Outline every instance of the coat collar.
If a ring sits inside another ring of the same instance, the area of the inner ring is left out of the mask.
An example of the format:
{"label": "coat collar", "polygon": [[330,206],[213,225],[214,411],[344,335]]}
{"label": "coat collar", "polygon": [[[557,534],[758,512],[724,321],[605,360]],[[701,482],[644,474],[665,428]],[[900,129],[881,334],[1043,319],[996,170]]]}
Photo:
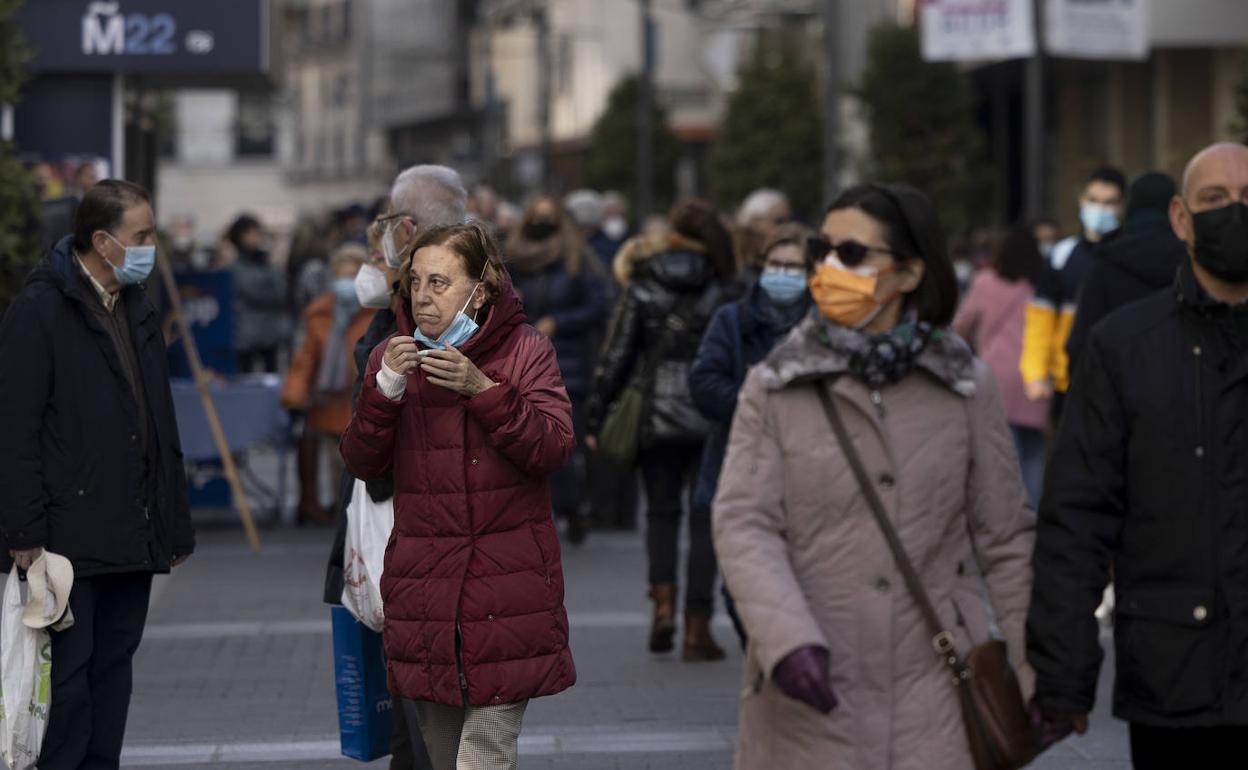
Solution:
{"label": "coat collar", "polygon": [[[849,357],[843,352],[865,343],[865,336],[856,331],[824,322],[816,310],[812,310],[772,352],[760,366],[763,382],[769,390],[779,390],[793,385],[842,375],[849,371]],[[942,329],[933,335],[927,347],[917,359],[917,367],[924,370],[953,392],[966,398],[974,397],[977,389],[974,371],[974,357],[967,343],[948,329]]]}

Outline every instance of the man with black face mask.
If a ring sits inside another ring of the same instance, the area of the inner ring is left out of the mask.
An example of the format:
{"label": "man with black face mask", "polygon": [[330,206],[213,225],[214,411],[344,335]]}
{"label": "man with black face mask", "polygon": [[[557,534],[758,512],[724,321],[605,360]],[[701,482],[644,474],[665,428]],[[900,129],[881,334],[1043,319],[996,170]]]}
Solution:
{"label": "man with black face mask", "polygon": [[1197,154],[1188,165],[1180,194],[1170,202],[1170,224],[1189,254],[1170,289],[1114,312],[1094,329],[1074,378],[1041,506],[1034,557],[1035,578],[1028,627],[1028,658],[1037,675],[1034,711],[1049,741],[1086,729],[1094,698],[1102,655],[1094,612],[1112,568],[1118,597],[1114,630],[1117,667],[1113,714],[1129,722],[1135,768],[1242,768],[1242,747],[1248,737],[1248,146],[1218,143]]}

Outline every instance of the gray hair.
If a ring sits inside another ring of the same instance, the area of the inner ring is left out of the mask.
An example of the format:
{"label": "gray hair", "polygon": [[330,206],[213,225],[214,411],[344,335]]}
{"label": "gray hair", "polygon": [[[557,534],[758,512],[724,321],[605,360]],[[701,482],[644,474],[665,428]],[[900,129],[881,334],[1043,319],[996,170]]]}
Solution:
{"label": "gray hair", "polygon": [[750,221],[756,218],[767,216],[774,207],[778,205],[789,206],[789,200],[783,192],[770,188],[760,188],[750,193],[738,209],[737,218],[737,224],[743,226],[748,225]]}
{"label": "gray hair", "polygon": [[577,225],[584,228],[595,228],[601,225],[604,213],[604,203],[603,198],[597,191],[586,189],[579,189],[568,194],[564,200],[564,205]]}
{"label": "gray hair", "polygon": [[395,179],[390,198],[393,212],[409,215],[420,226],[461,224],[466,221],[467,207],[467,192],[459,174],[449,167],[437,165],[416,165],[405,170]]}

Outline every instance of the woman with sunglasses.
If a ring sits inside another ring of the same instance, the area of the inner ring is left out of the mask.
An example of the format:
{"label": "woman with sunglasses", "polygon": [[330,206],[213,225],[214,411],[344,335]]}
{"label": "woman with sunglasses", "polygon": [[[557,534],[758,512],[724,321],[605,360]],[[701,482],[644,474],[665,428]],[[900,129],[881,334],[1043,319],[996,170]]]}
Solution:
{"label": "woman with sunglasses", "polygon": [[[806,247],[810,231],[801,224],[781,224],[761,246],[761,275],[743,298],[720,308],[715,314],[701,343],[689,377],[690,392],[697,407],[713,424],[703,455],[692,503],[693,516],[710,521],[711,506],[723,461],[736,402],[748,368],[762,361],[775,346],[810,311],[812,304],[807,284],[815,266],[811,250]],[[706,645],[686,644],[685,657],[695,659],[717,659],[722,655],[706,631]],[[746,636],[729,595],[725,592],[727,608],[743,646]],[[705,557],[710,561],[710,568],[699,572],[711,581],[715,577],[714,550],[708,547]],[[705,607],[708,619],[711,607]]]}
{"label": "woman with sunglasses", "polygon": [[[809,286],[817,309],[747,377],[738,404],[714,508],[715,543],[726,581],[749,636],[736,767],[907,768],[962,770],[973,766],[955,685],[899,568],[850,461],[851,451],[860,456],[869,481],[955,648],[962,654],[988,640],[995,619],[1028,696],[1033,678],[1023,656],[1024,621],[1030,589],[1033,523],[992,372],[949,329],[958,293],[935,208],[925,195],[905,185],[861,185],[845,190],[829,208],[812,251],[819,264]],[[831,426],[839,414],[849,442],[843,446]]]}
{"label": "woman with sunglasses", "polygon": [[470,767],[486,770],[515,770],[522,717],[530,699],[564,691],[577,677],[569,647],[559,540],[551,515],[550,476],[567,461],[574,447],[570,405],[551,340],[529,325],[492,238],[480,224],[425,228],[417,234],[399,271],[398,332],[373,350],[354,415],[340,446],[348,470],[366,482],[394,474],[394,528],[386,552],[380,587],[384,605],[384,641],[390,686],[402,702],[409,726],[420,730],[434,770]]}

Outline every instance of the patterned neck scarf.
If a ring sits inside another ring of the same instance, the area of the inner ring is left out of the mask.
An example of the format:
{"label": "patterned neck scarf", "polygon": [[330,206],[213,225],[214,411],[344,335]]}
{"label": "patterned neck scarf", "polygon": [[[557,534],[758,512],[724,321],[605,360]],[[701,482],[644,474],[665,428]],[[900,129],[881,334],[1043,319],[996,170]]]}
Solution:
{"label": "patterned neck scarf", "polygon": [[859,332],[851,349],[843,351],[847,356],[849,372],[874,390],[898,382],[911,372],[920,356],[927,347],[935,332],[931,324],[908,319],[884,334],[870,335]]}

